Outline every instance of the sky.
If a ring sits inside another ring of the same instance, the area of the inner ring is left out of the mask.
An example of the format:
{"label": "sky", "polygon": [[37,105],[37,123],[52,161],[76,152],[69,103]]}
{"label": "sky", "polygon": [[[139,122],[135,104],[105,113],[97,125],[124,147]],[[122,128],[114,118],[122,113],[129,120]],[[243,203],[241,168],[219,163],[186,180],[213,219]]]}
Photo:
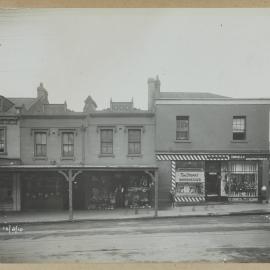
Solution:
{"label": "sky", "polygon": [[0,95],[8,97],[36,97],[36,87],[42,82],[49,93],[49,102],[54,103],[67,102],[69,108],[76,111],[82,111],[86,97],[90,94],[100,109],[107,108],[111,97],[113,101],[130,101],[132,97],[136,108],[147,109],[147,79],[158,75],[161,82],[161,91],[209,92],[239,98],[270,97],[270,9],[4,9],[0,12]]}

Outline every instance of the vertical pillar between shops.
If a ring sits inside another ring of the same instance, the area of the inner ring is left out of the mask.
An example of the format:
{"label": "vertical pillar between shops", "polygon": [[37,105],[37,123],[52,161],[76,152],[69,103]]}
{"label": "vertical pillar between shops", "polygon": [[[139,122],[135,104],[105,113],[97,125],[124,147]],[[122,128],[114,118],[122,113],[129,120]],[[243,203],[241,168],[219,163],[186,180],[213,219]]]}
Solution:
{"label": "vertical pillar between shops", "polygon": [[86,127],[82,125],[81,128],[81,135],[82,143],[81,141],[82,145],[82,150],[81,148],[82,154],[82,163],[85,164],[85,139]]}
{"label": "vertical pillar between shops", "polygon": [[73,174],[71,169],[70,169],[66,171],[66,172],[62,170],[59,170],[58,173],[62,174],[68,182],[69,184],[69,220],[72,221],[73,219],[73,188],[72,184],[74,180],[75,180],[78,175],[82,173],[82,171],[77,171]]}
{"label": "vertical pillar between shops", "polygon": [[158,183],[159,185],[158,180],[158,173],[159,172],[155,171],[155,183],[154,181],[155,185],[155,217],[159,216],[158,215]]}
{"label": "vertical pillar between shops", "polygon": [[17,174],[15,171],[12,175],[12,197],[13,201],[12,210],[16,211],[17,197],[16,195],[17,191]]}
{"label": "vertical pillar between shops", "polygon": [[20,177],[20,173],[18,173],[20,172],[16,173],[16,211],[20,211],[21,209],[21,188]]}
{"label": "vertical pillar between shops", "polygon": [[145,171],[145,173],[149,175],[151,178],[154,184],[154,217],[157,217],[158,215],[158,172],[156,171],[153,172],[155,173],[148,172],[150,171]]}

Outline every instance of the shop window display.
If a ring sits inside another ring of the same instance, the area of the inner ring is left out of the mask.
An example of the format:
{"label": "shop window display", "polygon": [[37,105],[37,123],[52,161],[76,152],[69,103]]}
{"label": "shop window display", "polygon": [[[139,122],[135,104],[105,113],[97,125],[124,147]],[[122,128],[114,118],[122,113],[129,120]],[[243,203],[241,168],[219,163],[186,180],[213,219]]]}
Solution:
{"label": "shop window display", "polygon": [[40,208],[40,209],[44,208],[45,209],[56,208],[60,209],[63,208],[63,191],[62,180],[51,177],[46,177],[46,179],[40,179],[34,176],[30,176],[23,180],[23,193],[24,209],[36,209]]}
{"label": "shop window display", "polygon": [[12,178],[4,175],[1,175],[0,178],[1,178],[0,183],[0,203],[13,203],[13,199],[12,195],[13,185]]}
{"label": "shop window display", "polygon": [[89,192],[88,205],[88,209],[92,210],[107,209],[111,210],[117,208],[144,208],[151,207],[151,198],[152,186],[151,182],[147,176],[141,175],[133,175],[133,176],[121,174],[117,174],[113,176],[93,176],[90,181]]}
{"label": "shop window display", "polygon": [[223,163],[221,169],[221,175],[222,179],[221,184],[221,195],[226,196],[230,198],[234,198],[245,199],[254,198],[258,197],[258,163],[250,161],[245,161],[241,162],[235,162]]}
{"label": "shop window display", "polygon": [[176,162],[176,184],[175,195],[178,196],[204,196],[205,192],[205,182],[204,167],[204,163],[200,161],[178,161],[180,162]]}

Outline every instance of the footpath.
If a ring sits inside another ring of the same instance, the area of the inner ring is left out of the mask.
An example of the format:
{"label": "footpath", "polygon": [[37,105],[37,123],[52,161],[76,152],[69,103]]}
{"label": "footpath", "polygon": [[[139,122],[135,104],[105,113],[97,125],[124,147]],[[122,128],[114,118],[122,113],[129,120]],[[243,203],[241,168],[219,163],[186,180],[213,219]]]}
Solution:
{"label": "footpath", "polygon": [[[162,209],[158,211],[158,217],[154,217],[154,209],[126,209],[104,210],[88,210],[74,211],[73,222],[83,221],[114,220],[141,219],[166,218],[195,217],[242,215],[252,215],[256,214],[261,215],[270,215],[270,204],[266,203],[265,204],[259,203],[223,203],[221,204],[211,204],[183,206],[179,206],[172,208]],[[69,213],[66,211],[23,211],[19,212],[0,212],[0,225],[15,224],[40,223],[67,222]]]}

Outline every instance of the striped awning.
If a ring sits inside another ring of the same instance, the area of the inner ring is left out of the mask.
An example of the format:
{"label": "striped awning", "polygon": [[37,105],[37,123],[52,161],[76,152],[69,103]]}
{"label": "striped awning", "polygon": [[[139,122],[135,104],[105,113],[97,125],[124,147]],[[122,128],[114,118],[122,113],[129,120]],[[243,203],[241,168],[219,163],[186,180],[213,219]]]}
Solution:
{"label": "striped awning", "polygon": [[205,197],[203,196],[175,196],[174,199],[176,203],[182,203],[197,202],[201,202],[205,201]]}
{"label": "striped awning", "polygon": [[181,160],[179,161],[186,160],[203,160],[201,161],[208,160],[230,160],[230,155],[226,154],[157,154],[156,157],[156,159],[161,161],[165,161],[170,160],[168,161],[175,160],[173,161]]}

